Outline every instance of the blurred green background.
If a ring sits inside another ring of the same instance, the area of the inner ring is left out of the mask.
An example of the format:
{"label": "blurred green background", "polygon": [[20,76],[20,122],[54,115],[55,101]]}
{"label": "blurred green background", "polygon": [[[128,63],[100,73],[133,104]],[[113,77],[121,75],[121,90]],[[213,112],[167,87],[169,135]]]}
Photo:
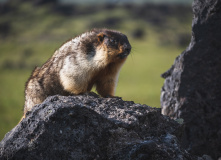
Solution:
{"label": "blurred green background", "polygon": [[75,1],[67,0],[63,1],[49,0],[32,0],[34,1],[23,0],[9,1],[5,0],[0,2],[0,141],[5,134],[17,124],[22,116],[22,112],[24,101],[24,93],[25,83],[30,75],[34,67],[42,65],[63,42],[93,28],[108,28],[118,30],[127,35],[132,46],[132,51],[121,71],[118,86],[116,92],[116,96],[121,96],[125,100],[133,101],[137,103],[146,104],[153,107],[160,107],[160,93],[164,80],[159,76],[164,72],[170,68],[174,61],[175,57],[179,55],[189,44],[191,35],[191,23],[192,19],[191,0],[168,0],[161,4],[160,0],[152,2],[143,0],[137,1],[109,1],[105,0],[95,1],[86,1],[89,3],[76,3],[81,1]]}

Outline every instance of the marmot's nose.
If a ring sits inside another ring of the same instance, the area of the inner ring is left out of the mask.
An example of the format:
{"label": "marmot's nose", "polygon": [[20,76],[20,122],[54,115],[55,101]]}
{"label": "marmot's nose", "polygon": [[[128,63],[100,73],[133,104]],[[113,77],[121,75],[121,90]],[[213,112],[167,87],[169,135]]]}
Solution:
{"label": "marmot's nose", "polygon": [[125,44],[127,43],[123,44],[119,55],[117,56],[120,57],[122,59],[123,59],[129,55],[131,50],[131,48],[130,44]]}
{"label": "marmot's nose", "polygon": [[131,49],[131,48],[130,44],[126,44],[126,43],[123,45],[124,51],[125,52],[128,54],[130,53]]}

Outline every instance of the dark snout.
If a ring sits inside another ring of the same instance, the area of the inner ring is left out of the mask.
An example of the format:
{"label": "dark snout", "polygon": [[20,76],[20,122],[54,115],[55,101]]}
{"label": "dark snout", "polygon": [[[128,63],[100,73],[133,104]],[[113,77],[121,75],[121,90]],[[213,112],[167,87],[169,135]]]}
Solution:
{"label": "dark snout", "polygon": [[129,44],[125,44],[123,45],[124,49],[124,52],[128,54],[130,54],[131,49],[131,45]]}
{"label": "dark snout", "polygon": [[125,43],[123,46],[122,50],[124,51],[120,54],[118,56],[122,59],[126,57],[130,54],[131,50],[131,46],[128,42],[128,44]]}

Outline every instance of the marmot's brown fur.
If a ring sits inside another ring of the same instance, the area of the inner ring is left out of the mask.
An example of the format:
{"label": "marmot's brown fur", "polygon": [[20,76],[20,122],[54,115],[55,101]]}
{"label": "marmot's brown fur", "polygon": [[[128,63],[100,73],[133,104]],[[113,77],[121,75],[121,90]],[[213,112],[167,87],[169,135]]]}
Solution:
{"label": "marmot's brown fur", "polygon": [[117,31],[105,29],[94,29],[70,40],[61,46],[45,64],[41,67],[36,67],[26,84],[25,94],[24,117],[27,111],[29,111],[37,104],[41,103],[49,96],[58,94],[66,96],[69,95],[75,95],[89,92],[95,84],[98,93],[103,97],[110,97],[114,96],[115,89],[118,79],[118,75],[121,67],[125,61],[131,50],[131,46],[126,36],[123,34]]}

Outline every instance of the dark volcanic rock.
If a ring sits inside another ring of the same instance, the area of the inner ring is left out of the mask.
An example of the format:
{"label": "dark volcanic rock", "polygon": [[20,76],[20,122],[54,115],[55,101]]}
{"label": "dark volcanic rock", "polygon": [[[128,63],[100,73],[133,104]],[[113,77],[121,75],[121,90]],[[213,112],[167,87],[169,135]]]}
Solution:
{"label": "dark volcanic rock", "polygon": [[6,135],[0,144],[0,159],[23,159],[42,159],[46,160],[51,159],[55,160],[58,159],[136,159],[171,160],[196,159],[181,148],[176,137],[176,131],[180,126],[174,121],[160,114],[160,109],[152,108],[145,105],[136,104],[130,101],[124,101],[119,98],[100,98],[95,95],[91,95],[71,96],[67,97],[61,96],[55,96],[47,98],[43,103],[34,107],[32,111],[27,113],[27,117]]}
{"label": "dark volcanic rock", "polygon": [[210,155],[217,160],[221,155],[221,0],[195,0],[193,4],[193,10],[194,16],[192,28],[192,38],[189,47],[178,57],[176,59],[174,64],[169,71],[163,74],[165,81],[161,94],[162,113],[173,118],[183,118],[185,126],[183,140],[182,138],[182,143],[191,153],[199,155],[206,154]]}

